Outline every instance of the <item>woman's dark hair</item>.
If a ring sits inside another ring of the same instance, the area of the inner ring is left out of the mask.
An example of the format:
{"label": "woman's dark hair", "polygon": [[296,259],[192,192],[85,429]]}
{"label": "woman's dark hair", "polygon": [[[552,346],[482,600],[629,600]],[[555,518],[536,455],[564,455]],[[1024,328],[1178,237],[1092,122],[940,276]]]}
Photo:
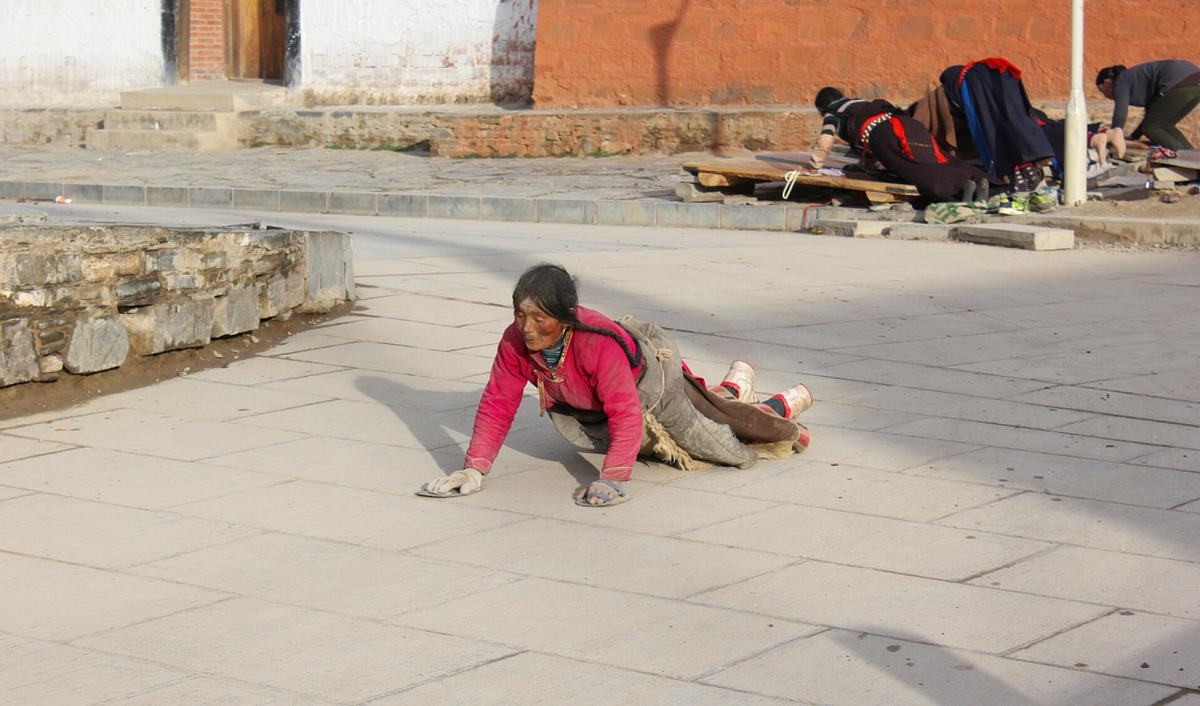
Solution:
{"label": "woman's dark hair", "polygon": [[544,263],[529,268],[520,277],[513,291],[512,299],[514,312],[518,311],[520,303],[528,299],[547,314],[571,326],[576,330],[605,336],[615,341],[625,354],[632,368],[639,367],[641,360],[630,349],[622,337],[612,331],[590,327],[584,324],[577,319],[578,295],[575,280],[562,266]]}
{"label": "woman's dark hair", "polygon": [[815,100],[815,106],[818,111],[823,114],[827,113],[831,104],[845,97],[842,91],[833,87],[823,87],[817,94]]}
{"label": "woman's dark hair", "polygon": [[1117,79],[1127,68],[1123,65],[1115,65],[1103,68],[1098,73],[1096,79],[1096,85],[1099,86],[1106,80],[1111,79],[1115,82]]}

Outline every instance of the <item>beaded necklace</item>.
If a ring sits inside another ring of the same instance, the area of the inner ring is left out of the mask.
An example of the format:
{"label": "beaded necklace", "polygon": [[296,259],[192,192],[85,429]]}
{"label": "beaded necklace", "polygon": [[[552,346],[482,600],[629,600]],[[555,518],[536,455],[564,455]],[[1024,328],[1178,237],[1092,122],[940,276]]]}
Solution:
{"label": "beaded necklace", "polygon": [[560,373],[568,352],[573,330],[569,326],[563,335],[561,353],[553,367],[547,365],[539,352],[532,355],[540,359],[546,372],[537,376],[537,384],[539,396],[539,404],[541,417],[545,415],[545,411],[549,406],[544,384],[546,380],[556,384],[560,384],[565,381],[565,377]]}

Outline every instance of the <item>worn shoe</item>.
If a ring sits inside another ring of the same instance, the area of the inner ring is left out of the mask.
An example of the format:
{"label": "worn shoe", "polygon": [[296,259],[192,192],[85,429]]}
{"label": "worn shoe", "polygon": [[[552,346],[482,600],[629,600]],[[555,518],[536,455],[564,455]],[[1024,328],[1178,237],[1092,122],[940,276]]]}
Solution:
{"label": "worn shoe", "polygon": [[1031,195],[1028,200],[1028,206],[1031,211],[1038,213],[1044,213],[1054,210],[1058,205],[1058,199],[1046,192],[1038,191]]}
{"label": "worn shoe", "polygon": [[808,409],[812,406],[814,401],[811,393],[805,385],[800,384],[776,394],[773,397],[782,401],[785,409],[785,416],[789,419],[793,419],[801,413]]}
{"label": "worn shoe", "polygon": [[736,360],[731,363],[729,370],[722,381],[721,386],[727,388],[734,394],[737,401],[752,404],[757,402],[757,395],[754,389],[755,375],[753,367],[745,361]]}

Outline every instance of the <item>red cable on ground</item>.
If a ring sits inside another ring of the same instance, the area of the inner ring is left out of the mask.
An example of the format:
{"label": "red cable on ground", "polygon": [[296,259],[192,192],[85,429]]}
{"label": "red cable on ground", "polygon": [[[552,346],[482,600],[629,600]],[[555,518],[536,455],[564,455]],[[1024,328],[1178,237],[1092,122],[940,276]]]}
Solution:
{"label": "red cable on ground", "polygon": [[827,206],[831,206],[833,202],[829,201],[830,202],[810,204],[803,209],[802,214],[801,231],[807,231],[809,227],[808,223],[809,211],[814,208],[819,208]]}

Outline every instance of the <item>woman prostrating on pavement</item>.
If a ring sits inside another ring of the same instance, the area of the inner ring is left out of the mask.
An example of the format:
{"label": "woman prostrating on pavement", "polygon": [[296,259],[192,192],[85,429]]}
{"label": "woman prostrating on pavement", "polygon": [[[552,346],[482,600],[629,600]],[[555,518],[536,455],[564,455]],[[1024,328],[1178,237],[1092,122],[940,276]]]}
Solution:
{"label": "woman prostrating on pavement", "polygon": [[479,406],[463,469],[427,483],[417,494],[433,497],[459,497],[479,491],[511,427],[527,384],[537,386],[540,407],[567,440],[586,450],[606,453],[599,479],[577,490],[575,503],[590,507],[616,505],[630,498],[626,484],[639,453],[687,470],[713,465],[749,468],[759,457],[778,458],[808,447],[809,433],[793,419],[813,403],[808,389],[800,384],[757,404],[752,367],[736,360],[721,385],[710,388],[690,370],[658,326],[626,317],[618,323],[595,311],[579,306],[575,281],[564,268],[545,263],[528,269],[519,279],[513,293],[514,321],[504,332]]}

